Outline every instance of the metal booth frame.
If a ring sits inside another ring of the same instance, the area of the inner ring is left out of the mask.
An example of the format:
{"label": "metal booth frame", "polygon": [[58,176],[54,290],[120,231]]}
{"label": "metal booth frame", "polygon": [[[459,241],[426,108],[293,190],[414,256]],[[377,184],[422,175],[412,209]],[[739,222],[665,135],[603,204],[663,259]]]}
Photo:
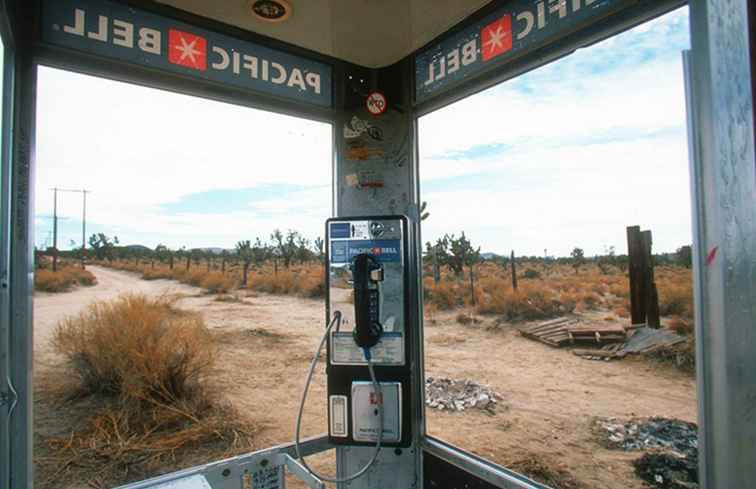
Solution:
{"label": "metal booth frame", "polygon": [[[37,65],[43,65],[321,121],[332,124],[333,162],[333,216],[403,214],[409,217],[411,241],[410,271],[418,277],[409,285],[417,303],[411,306],[410,322],[415,325],[408,342],[413,366],[412,446],[402,452],[384,450],[380,462],[391,469],[372,482],[354,481],[349,487],[401,487],[540,488],[544,486],[426,434],[424,411],[421,258],[421,246],[418,205],[420,201],[417,123],[419,117],[688,3],[684,0],[600,0],[599,4],[614,4],[609,14],[584,22],[523,50],[519,56],[463,77],[430,95],[418,98],[416,60],[517,1],[495,0],[423,48],[394,65],[379,69],[369,69],[145,0],[119,0],[114,3],[317,62],[330,67],[332,100],[329,107],[314,106],[288,99],[120,61],[42,42],[40,20],[44,1],[0,0],[0,31],[6,52],[3,73],[0,199],[0,488],[31,488],[33,483],[32,434],[32,335],[34,162]],[[753,3],[747,0],[690,0],[692,50],[685,57],[694,234],[694,259],[700,439],[700,475],[703,489],[756,487],[756,332],[756,171],[753,94],[754,47],[752,34],[756,27]],[[358,192],[345,183],[351,169],[341,129],[355,117],[365,117],[364,98],[367,89],[379,89],[388,96],[390,108],[384,119],[391,129],[391,148],[385,162],[395,169],[385,182],[394,192],[379,200]],[[293,447],[288,444],[129,485],[129,489],[142,489],[202,475],[215,489],[238,488],[245,472],[274,459],[314,485],[293,460]],[[370,448],[337,448],[337,472],[343,476],[361,464]],[[304,442],[306,455],[333,448],[325,437]]]}

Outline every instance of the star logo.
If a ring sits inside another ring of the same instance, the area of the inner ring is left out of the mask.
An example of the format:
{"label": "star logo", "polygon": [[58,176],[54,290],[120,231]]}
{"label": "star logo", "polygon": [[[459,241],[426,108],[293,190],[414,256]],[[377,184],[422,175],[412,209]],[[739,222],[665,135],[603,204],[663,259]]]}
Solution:
{"label": "star logo", "polygon": [[181,66],[200,71],[207,71],[207,39],[182,31],[174,29],[169,29],[169,62]]}
{"label": "star logo", "polygon": [[482,46],[481,48],[483,61],[487,61],[511,50],[513,41],[512,38],[512,28],[511,15],[507,14],[498,20],[483,28],[481,32],[481,38]]}

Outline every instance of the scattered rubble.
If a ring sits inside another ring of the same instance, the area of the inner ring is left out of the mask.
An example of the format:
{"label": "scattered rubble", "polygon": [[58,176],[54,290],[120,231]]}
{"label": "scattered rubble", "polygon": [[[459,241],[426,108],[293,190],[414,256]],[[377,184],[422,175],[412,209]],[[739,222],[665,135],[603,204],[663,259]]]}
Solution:
{"label": "scattered rubble", "polygon": [[697,454],[698,444],[697,425],[681,420],[656,417],[645,420],[631,420],[623,423],[614,419],[606,419],[597,421],[600,429],[604,431],[607,443],[611,448],[620,448],[626,450],[668,449],[683,455]]}
{"label": "scattered rubble", "polygon": [[471,408],[483,410],[491,414],[495,413],[496,405],[502,398],[489,387],[469,380],[456,380],[445,378],[439,378],[427,377],[425,387],[426,405],[434,409],[460,412]]}
{"label": "scattered rubble", "polygon": [[653,488],[660,489],[691,489],[698,488],[698,433],[696,424],[680,420],[656,417],[644,420],[632,420],[624,422],[613,419],[598,419],[597,426],[608,447],[629,450],[649,450],[634,462],[636,474]]}

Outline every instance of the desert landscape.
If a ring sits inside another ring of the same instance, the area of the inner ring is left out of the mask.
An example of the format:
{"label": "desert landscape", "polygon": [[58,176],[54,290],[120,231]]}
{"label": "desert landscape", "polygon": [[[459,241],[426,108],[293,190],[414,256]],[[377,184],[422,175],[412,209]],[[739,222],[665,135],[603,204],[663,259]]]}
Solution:
{"label": "desert landscape", "polygon": [[[74,286],[61,293],[38,292],[35,296],[35,444],[36,478],[40,487],[73,488],[108,487],[293,440],[296,412],[307,367],[324,327],[322,267],[315,259],[285,265],[266,261],[249,268],[246,287],[241,286],[244,260],[181,261],[139,258],[130,260],[115,259],[87,267],[96,279],[95,284]],[[425,378],[470,382],[484,386],[497,396],[495,405],[460,410],[426,407],[429,434],[513,469],[558,489],[647,488],[633,466],[644,451],[619,449],[604,427],[652,417],[696,422],[695,378],[684,358],[692,338],[671,353],[604,359],[574,355],[571,348],[556,348],[522,335],[523,328],[565,318],[583,323],[629,326],[626,277],[619,264],[611,263],[603,272],[597,263],[540,263],[521,260],[519,289],[511,289],[511,268],[488,260],[475,266],[473,288],[467,275],[456,277],[452,268],[442,266],[436,278],[431,262],[426,264]],[[153,426],[154,433],[143,434],[130,418],[118,418],[124,397],[70,386],[70,381],[82,373],[69,349],[61,348],[61,325],[87,311],[89,304],[122,301],[125,293],[178,318],[190,319],[200,332],[198,352],[212,351],[212,359],[195,380],[203,386],[203,402],[195,419]],[[670,266],[656,269],[665,329],[688,335],[692,328],[685,282],[690,280],[689,268]],[[304,435],[313,437],[326,431],[324,366],[321,362],[308,402]],[[326,473],[333,470],[333,454],[322,454],[314,465]]]}

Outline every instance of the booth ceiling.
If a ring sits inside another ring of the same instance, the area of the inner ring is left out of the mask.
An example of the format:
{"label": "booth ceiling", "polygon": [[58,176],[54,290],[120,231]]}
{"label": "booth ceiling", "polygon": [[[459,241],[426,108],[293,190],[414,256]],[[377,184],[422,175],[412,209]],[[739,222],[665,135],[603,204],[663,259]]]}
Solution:
{"label": "booth ceiling", "polygon": [[287,0],[292,9],[291,17],[281,22],[270,23],[257,19],[252,12],[253,0],[227,0],[219,1],[197,0],[156,0],[162,3],[208,18],[232,25],[324,54],[370,68],[377,68],[390,65],[412,53],[489,2],[491,0]]}

